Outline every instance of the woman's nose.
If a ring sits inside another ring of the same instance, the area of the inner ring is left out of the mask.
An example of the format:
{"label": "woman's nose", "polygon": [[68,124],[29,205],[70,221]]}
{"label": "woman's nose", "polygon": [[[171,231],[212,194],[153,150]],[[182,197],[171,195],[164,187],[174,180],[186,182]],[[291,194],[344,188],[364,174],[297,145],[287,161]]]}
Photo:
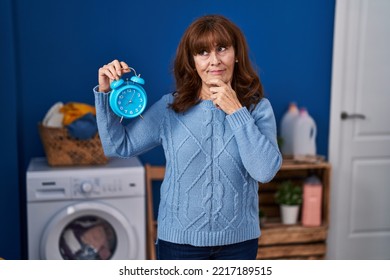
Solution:
{"label": "woman's nose", "polygon": [[210,57],[210,63],[213,65],[217,65],[221,62],[216,52],[211,52]]}

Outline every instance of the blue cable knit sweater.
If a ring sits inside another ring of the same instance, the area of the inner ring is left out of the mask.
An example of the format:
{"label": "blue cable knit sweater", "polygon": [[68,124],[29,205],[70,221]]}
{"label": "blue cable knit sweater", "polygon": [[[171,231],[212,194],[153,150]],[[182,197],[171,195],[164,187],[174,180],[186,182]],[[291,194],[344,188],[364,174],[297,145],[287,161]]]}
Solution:
{"label": "blue cable knit sweater", "polygon": [[282,161],[276,139],[276,124],[272,108],[268,100],[264,98],[251,113],[244,107],[228,116],[209,100],[205,100],[183,113],[176,113],[166,106],[174,100],[172,94],[165,95],[143,114],[143,119],[137,118],[125,125],[121,124],[109,107],[108,94],[100,93],[94,88],[98,128],[104,150],[107,156],[128,157],[135,156],[159,145],[163,146],[166,159],[166,173],[161,188],[161,196],[158,219],[158,238],[166,241],[197,246],[214,246],[232,244],[255,238],[260,237],[258,194],[258,182],[266,182],[271,180],[279,169]]}

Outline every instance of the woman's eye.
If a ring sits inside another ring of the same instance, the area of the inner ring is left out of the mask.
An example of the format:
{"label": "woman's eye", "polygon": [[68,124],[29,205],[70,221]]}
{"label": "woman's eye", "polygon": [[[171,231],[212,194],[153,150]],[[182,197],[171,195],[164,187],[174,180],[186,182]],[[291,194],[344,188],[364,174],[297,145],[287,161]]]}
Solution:
{"label": "woman's eye", "polygon": [[203,56],[207,56],[208,54],[209,53],[205,50],[203,50],[199,52],[199,55]]}
{"label": "woman's eye", "polygon": [[228,48],[224,47],[221,46],[217,48],[218,53],[219,52],[222,52],[226,50]]}

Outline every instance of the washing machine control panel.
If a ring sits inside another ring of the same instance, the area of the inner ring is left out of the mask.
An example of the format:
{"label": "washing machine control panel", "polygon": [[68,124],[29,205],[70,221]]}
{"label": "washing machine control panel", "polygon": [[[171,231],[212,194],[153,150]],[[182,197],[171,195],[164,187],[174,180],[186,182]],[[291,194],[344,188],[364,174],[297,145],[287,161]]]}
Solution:
{"label": "washing machine control panel", "polygon": [[144,195],[143,186],[143,182],[138,182],[134,180],[123,178],[111,177],[113,178],[107,177],[93,178],[72,178],[72,194],[73,198],[94,198],[123,196],[134,195]]}
{"label": "washing machine control panel", "polygon": [[81,187],[81,191],[84,193],[91,193],[93,191],[94,187],[92,183],[88,182],[83,182],[85,183],[82,183],[80,187]]}
{"label": "washing machine control panel", "polygon": [[99,199],[136,196],[145,196],[145,171],[142,165],[137,158],[123,159],[112,159],[108,164],[103,166],[83,167],[63,167],[53,168],[48,165],[45,158],[34,158],[30,163],[27,173],[27,200],[30,202],[71,200],[78,199]]}

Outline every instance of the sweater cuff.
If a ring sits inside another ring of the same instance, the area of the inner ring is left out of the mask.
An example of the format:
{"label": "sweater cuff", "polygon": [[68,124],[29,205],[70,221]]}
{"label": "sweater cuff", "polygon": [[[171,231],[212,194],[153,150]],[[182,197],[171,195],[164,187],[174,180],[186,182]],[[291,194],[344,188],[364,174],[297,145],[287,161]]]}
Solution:
{"label": "sweater cuff", "polygon": [[96,86],[93,88],[93,92],[95,97],[95,105],[99,105],[103,104],[104,105],[108,104],[108,97],[110,92],[107,93],[103,92],[99,92],[98,90],[98,86]]}
{"label": "sweater cuff", "polygon": [[226,117],[232,129],[234,130],[246,124],[249,120],[253,119],[251,115],[246,107],[243,107],[231,114]]}
{"label": "sweater cuff", "polygon": [[94,94],[103,94],[107,95],[111,93],[111,91],[107,92],[101,92],[97,89],[99,89],[99,85],[96,85],[93,89]]}

